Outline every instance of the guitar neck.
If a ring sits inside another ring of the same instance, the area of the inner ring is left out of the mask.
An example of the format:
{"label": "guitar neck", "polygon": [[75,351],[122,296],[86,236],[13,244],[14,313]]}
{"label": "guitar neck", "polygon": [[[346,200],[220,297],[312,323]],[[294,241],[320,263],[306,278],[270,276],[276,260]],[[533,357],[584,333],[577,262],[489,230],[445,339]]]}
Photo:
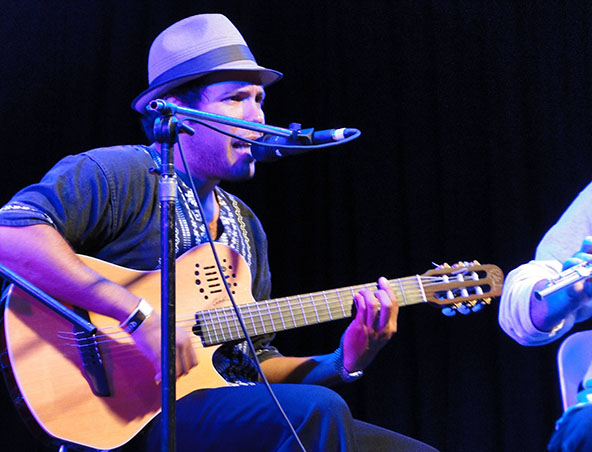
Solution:
{"label": "guitar neck", "polygon": [[[268,300],[238,306],[249,336],[253,336],[298,328],[346,318],[352,316],[353,295],[363,289],[376,290],[376,283],[372,283],[325,291]],[[208,346],[245,338],[233,307],[226,307],[201,311],[196,314],[196,322],[205,346]],[[411,305],[427,301],[420,276],[389,280],[389,282],[396,295],[398,301],[401,306]]]}

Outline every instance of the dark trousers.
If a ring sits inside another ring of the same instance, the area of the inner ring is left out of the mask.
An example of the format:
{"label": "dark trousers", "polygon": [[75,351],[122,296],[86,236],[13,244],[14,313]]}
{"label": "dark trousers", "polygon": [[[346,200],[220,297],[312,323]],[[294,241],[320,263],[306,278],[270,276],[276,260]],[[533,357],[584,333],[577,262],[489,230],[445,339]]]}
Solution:
{"label": "dark trousers", "polygon": [[[195,391],[177,402],[176,436],[177,452],[193,451],[208,452],[300,452],[300,448],[264,385],[257,384],[250,386],[243,386]],[[381,452],[385,451],[408,452],[438,452],[430,446],[394,432],[354,419],[345,401],[334,391],[321,386],[281,384],[271,386],[308,452],[345,452],[364,451]],[[154,421],[146,438],[148,452],[160,452],[160,438],[161,428],[158,416]]]}

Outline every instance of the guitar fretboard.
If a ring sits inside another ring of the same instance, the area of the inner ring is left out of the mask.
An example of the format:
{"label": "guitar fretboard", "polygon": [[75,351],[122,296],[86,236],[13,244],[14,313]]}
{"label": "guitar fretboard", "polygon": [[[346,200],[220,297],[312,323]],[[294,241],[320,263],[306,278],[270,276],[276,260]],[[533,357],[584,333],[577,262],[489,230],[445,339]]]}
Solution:
{"label": "guitar fretboard", "polygon": [[[343,319],[352,316],[353,295],[363,289],[376,290],[376,284],[366,284],[344,288],[274,299],[238,306],[249,336],[253,336],[281,331]],[[196,326],[205,346],[218,344],[245,338],[233,307],[225,307],[201,311],[196,314]],[[396,279],[389,281],[401,306],[416,304],[426,301],[422,283],[423,277],[417,276],[406,278]]]}

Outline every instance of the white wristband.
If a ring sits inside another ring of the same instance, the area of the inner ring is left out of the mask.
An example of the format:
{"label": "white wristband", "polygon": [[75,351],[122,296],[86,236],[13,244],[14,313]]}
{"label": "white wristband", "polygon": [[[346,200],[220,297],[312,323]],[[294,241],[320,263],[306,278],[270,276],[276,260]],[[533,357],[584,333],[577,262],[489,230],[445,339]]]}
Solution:
{"label": "white wristband", "polygon": [[131,334],[152,314],[153,310],[151,306],[146,300],[142,298],[139,302],[136,308],[132,312],[127,319],[119,324],[119,327],[129,334]]}

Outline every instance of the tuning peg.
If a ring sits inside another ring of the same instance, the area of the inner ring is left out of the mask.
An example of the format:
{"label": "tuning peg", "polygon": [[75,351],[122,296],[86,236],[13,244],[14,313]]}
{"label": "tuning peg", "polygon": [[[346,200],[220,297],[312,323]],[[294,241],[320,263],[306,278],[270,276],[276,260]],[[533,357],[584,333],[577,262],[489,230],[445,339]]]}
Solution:
{"label": "tuning peg", "polygon": [[481,310],[484,306],[484,303],[480,302],[482,301],[478,301],[474,303],[470,303],[472,304],[471,311],[473,312],[477,312]]}
{"label": "tuning peg", "polygon": [[471,313],[471,309],[464,303],[459,303],[457,307],[457,311],[461,313],[463,315],[467,315]]}
{"label": "tuning peg", "polygon": [[455,307],[447,306],[443,308],[442,307],[441,313],[442,311],[442,314],[448,317],[452,317],[452,316],[456,315],[456,310],[453,308]]}

